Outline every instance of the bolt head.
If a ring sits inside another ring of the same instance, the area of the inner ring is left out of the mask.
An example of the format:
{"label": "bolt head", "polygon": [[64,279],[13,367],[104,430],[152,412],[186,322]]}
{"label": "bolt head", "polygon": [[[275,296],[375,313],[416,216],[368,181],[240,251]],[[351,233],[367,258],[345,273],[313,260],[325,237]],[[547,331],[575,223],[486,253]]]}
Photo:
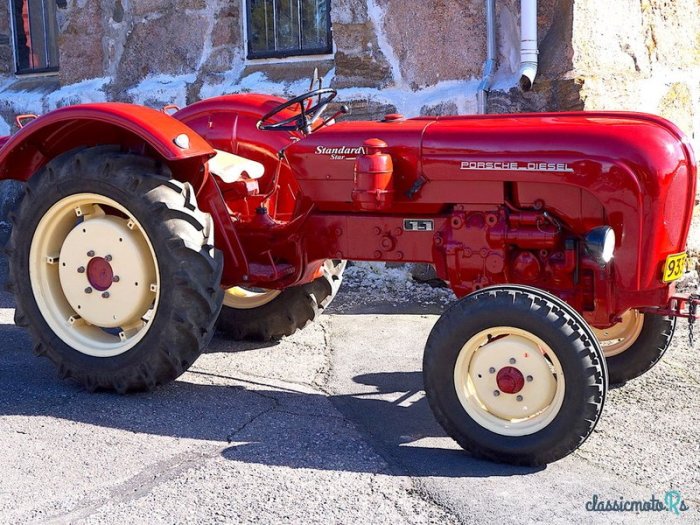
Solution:
{"label": "bolt head", "polygon": [[526,378],[526,379],[528,382],[532,382],[534,378],[532,377],[534,376],[528,375]]}
{"label": "bolt head", "polygon": [[106,261],[108,262],[112,261],[112,256],[110,255],[106,255],[105,258]]}
{"label": "bolt head", "polygon": [[516,359],[514,358],[510,358],[509,363],[512,365],[516,363]]}
{"label": "bolt head", "polygon": [[113,275],[113,279],[112,279],[114,283],[118,283],[120,281],[120,277],[115,275],[114,277]]}
{"label": "bolt head", "polygon": [[500,396],[500,391],[498,390],[494,390],[494,393],[493,393],[495,397],[496,397]]}
{"label": "bolt head", "polygon": [[489,371],[490,374],[494,374],[496,371],[497,370],[493,367],[491,367],[490,366]]}
{"label": "bolt head", "polygon": [[102,293],[102,297],[106,299],[110,297],[110,293],[105,291],[105,292]]}
{"label": "bolt head", "polygon": [[518,395],[516,398],[516,399],[518,402],[522,402],[523,401],[523,397],[522,395]]}
{"label": "bolt head", "polygon": [[94,290],[90,287],[86,287],[88,288],[85,288],[84,292],[87,294],[91,294],[93,291]]}
{"label": "bolt head", "polygon": [[86,270],[85,267],[82,266],[77,269],[77,272],[81,274],[85,273]]}
{"label": "bolt head", "polygon": [[94,257],[95,255],[95,251],[91,250],[87,252],[87,256],[90,257]]}

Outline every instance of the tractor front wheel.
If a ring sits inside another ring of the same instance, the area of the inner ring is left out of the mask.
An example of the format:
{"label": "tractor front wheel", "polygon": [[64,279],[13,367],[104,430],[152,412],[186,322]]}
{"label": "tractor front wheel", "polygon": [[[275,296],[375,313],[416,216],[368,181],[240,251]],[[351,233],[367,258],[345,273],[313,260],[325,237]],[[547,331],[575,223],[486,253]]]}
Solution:
{"label": "tractor front wheel", "polygon": [[191,187],[169,179],[167,169],[149,158],[123,153],[112,147],[98,147],[71,152],[54,159],[28,181],[8,246],[12,286],[17,300],[15,323],[28,328],[34,340],[36,353],[51,358],[62,377],[72,378],[89,390],[106,389],[124,392],[149,389],[177,378],[196,360],[212,336],[224,293],[219,286],[223,259],[213,246],[212,218],[198,210]]}
{"label": "tractor front wheel", "polygon": [[481,290],[459,301],[443,314],[430,334],[424,354],[424,378],[427,397],[436,418],[448,434],[472,455],[498,462],[535,466],[558,460],[577,449],[589,436],[600,417],[607,388],[607,375],[603,354],[590,328],[575,310],[554,296],[532,288],[516,286],[500,286]]}
{"label": "tractor front wheel", "polygon": [[270,341],[291,335],[315,320],[322,310],[329,305],[337,293],[341,284],[346,262],[341,260],[327,260],[322,267],[322,275],[310,283],[291,287],[283,290],[276,290],[235,287],[227,290],[224,296],[224,304],[219,318],[218,327],[226,335],[236,340],[247,340]]}
{"label": "tractor front wheel", "polygon": [[650,370],[655,364],[659,362],[670,345],[675,329],[675,318],[641,313],[636,310],[630,310],[621,316],[620,322],[608,328],[602,329],[592,328],[600,343],[606,359],[610,384],[621,384],[638,377]]}

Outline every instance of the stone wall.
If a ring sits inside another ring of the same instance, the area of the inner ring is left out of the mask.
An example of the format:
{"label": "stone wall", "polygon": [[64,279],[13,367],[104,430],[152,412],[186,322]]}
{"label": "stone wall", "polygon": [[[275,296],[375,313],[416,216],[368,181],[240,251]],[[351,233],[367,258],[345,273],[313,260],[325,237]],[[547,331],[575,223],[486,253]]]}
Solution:
{"label": "stone wall", "polygon": [[[7,1],[0,0],[0,134],[8,134],[16,113],[43,113],[64,105],[91,101],[118,100],[160,107],[171,102],[182,106],[200,99],[227,93],[258,91],[287,96],[305,91],[313,68],[318,67],[326,82],[339,90],[339,99],[352,105],[354,118],[375,118],[389,112],[402,112],[408,116],[475,112],[477,88],[485,55],[485,13],[483,0],[333,0],[331,13],[335,51],[330,56],[280,60],[245,60],[243,0],[69,0],[58,2],[60,69],[58,76],[15,77]],[[540,0],[538,8],[540,67],[533,91],[524,94],[517,88],[520,40],[520,0],[497,0],[499,66],[487,107],[492,113],[527,111],[586,109],[620,109],[648,111],[669,117],[692,135],[700,130],[700,5],[697,0]]]}
{"label": "stone wall", "polygon": [[592,110],[624,110],[643,111],[662,115],[677,123],[700,147],[700,3],[696,0],[617,0],[613,2],[600,0],[578,1],[561,0],[556,7],[556,15],[548,31],[541,35],[540,73],[532,93],[523,94],[514,89],[502,91],[491,98],[491,109],[495,112],[522,110],[536,111],[577,109]]}

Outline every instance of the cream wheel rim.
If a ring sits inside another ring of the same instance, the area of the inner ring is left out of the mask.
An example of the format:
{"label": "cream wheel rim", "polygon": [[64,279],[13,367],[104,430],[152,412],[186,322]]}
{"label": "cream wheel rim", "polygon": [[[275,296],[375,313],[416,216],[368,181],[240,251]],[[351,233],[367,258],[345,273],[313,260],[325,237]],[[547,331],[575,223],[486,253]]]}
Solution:
{"label": "cream wheel rim", "polygon": [[538,337],[527,331],[512,327],[494,327],[482,331],[470,338],[461,349],[454,370],[454,384],[460,403],[469,416],[477,423],[491,432],[506,436],[523,436],[535,433],[549,425],[559,413],[564,399],[565,379],[559,360],[551,348]]}
{"label": "cream wheel rim", "polygon": [[629,310],[621,316],[621,321],[608,328],[600,329],[593,328],[594,333],[599,341],[604,354],[606,358],[612,357],[621,354],[630,348],[638,338],[642,330],[644,322],[644,314],[636,310]]}
{"label": "cream wheel rim", "polygon": [[66,344],[81,353],[95,357],[112,357],[125,353],[143,339],[150,327],[158,306],[160,281],[156,255],[152,245],[141,225],[126,208],[111,198],[91,193],[82,193],[65,197],[54,204],[39,221],[32,239],[29,257],[29,271],[32,290],[38,307],[44,319],[55,334]]}
{"label": "cream wheel rim", "polygon": [[224,297],[224,305],[231,308],[238,309],[254,309],[266,305],[276,298],[282,292],[278,290],[273,290],[239,287],[234,287],[226,290]]}

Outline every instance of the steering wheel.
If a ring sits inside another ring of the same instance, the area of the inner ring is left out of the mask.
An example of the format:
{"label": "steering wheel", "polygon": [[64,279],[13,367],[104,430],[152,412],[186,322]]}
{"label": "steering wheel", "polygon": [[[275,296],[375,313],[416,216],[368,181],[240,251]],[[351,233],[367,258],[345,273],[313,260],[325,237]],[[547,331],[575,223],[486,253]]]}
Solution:
{"label": "steering wheel", "polygon": [[[330,88],[319,88],[293,98],[277,106],[262,117],[258,123],[258,129],[266,131],[301,131],[308,133],[311,125],[323,112],[329,103],[333,101],[337,95],[337,90]],[[272,123],[268,123],[270,119],[286,109],[297,104],[300,104],[300,113],[279,122]],[[312,99],[318,97],[316,104],[312,104]]]}

